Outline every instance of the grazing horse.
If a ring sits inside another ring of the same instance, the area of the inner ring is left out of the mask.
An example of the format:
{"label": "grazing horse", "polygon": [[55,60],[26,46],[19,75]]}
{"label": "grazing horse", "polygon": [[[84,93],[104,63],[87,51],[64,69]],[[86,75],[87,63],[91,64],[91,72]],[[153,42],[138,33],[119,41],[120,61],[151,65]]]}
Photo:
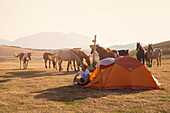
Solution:
{"label": "grazing horse", "polygon": [[31,52],[25,53],[27,52],[21,52],[21,53],[17,55],[18,54],[14,54],[15,57],[19,57],[20,63],[20,70],[21,68],[21,61],[23,61],[23,68],[26,69],[27,69],[29,60],[31,60]]}
{"label": "grazing horse", "polygon": [[67,70],[68,72],[69,70],[69,65],[71,64],[71,60],[72,62],[73,60],[74,70],[77,71],[75,67],[75,60],[78,64],[79,62],[81,66],[83,64],[80,57],[79,56],[76,52],[70,49],[68,50],[61,50],[57,52],[52,55],[52,58],[57,58],[59,62],[58,61],[59,67],[59,71],[63,70],[62,69],[62,65],[61,67],[63,61],[68,61]]}
{"label": "grazing horse", "polygon": [[[81,50],[77,50],[73,49],[74,53],[75,51],[76,53],[80,58],[82,63],[84,58],[89,67],[91,65],[90,61],[90,57],[87,55]],[[78,71],[81,69],[79,69],[80,65],[79,62],[77,65]]]}
{"label": "grazing horse", "polygon": [[[108,57],[116,58],[117,54],[113,52],[108,51],[102,47],[98,45],[96,45],[96,50],[99,55],[99,60],[101,60]],[[93,53],[94,49],[94,45],[90,45],[90,47],[92,50],[91,51],[91,55]]]}
{"label": "grazing horse", "polygon": [[[43,54],[43,58],[45,62],[45,68],[47,68],[47,61],[49,61],[49,68],[51,68],[50,64],[51,66],[51,60],[53,64],[53,68],[55,68],[55,66],[57,70],[57,66],[55,63],[56,63],[55,59],[51,59],[53,58],[50,56],[54,55],[51,53],[47,53],[47,52]],[[56,58],[56,60],[57,60],[57,59]]]}
{"label": "grazing horse", "polygon": [[145,64],[146,51],[145,50],[141,45],[140,43],[137,43],[137,49],[136,47],[137,53],[136,52],[137,60],[141,62],[141,58],[143,60],[143,64]]}
{"label": "grazing horse", "polygon": [[119,54],[119,56],[125,56],[129,55],[129,49],[125,49],[127,50],[118,50]]}
{"label": "grazing horse", "polygon": [[129,49],[125,50],[112,50],[109,48],[105,49],[108,51],[115,52],[113,53],[117,54],[117,58],[119,56],[124,56],[129,55]]}
{"label": "grazing horse", "polygon": [[162,50],[159,48],[157,48],[153,49],[152,44],[150,44],[148,45],[147,58],[148,58],[150,67],[152,67],[152,59],[157,59],[157,66],[159,66],[159,62],[160,62],[160,66],[161,66],[161,62]]}

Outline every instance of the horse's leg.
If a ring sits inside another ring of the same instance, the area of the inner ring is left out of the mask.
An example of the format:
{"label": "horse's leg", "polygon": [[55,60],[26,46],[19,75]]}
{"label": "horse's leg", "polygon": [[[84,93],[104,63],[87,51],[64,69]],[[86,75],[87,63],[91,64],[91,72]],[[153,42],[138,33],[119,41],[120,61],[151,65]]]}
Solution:
{"label": "horse's leg", "polygon": [[26,61],[26,70],[28,66],[28,61]]}
{"label": "horse's leg", "polygon": [[59,71],[62,71],[62,60],[59,60],[58,65],[59,63]]}
{"label": "horse's leg", "polygon": [[151,57],[151,68],[152,66],[152,61],[153,59]]}
{"label": "horse's leg", "polygon": [[68,73],[69,71],[69,66],[71,61],[68,61],[67,70]]}
{"label": "horse's leg", "polygon": [[44,59],[45,63],[45,68],[47,68],[47,61],[48,60]]}
{"label": "horse's leg", "polygon": [[159,57],[160,65],[161,67],[161,57]]}
{"label": "horse's leg", "polygon": [[73,62],[74,68],[75,73],[77,71],[76,68],[75,63],[75,59]]}
{"label": "horse's leg", "polygon": [[156,57],[157,61],[157,68],[159,65],[159,59],[157,58]]}
{"label": "horse's leg", "polygon": [[57,60],[56,58],[55,67],[57,71]]}
{"label": "horse's leg", "polygon": [[151,58],[148,58],[149,66],[151,66]]}
{"label": "horse's leg", "polygon": [[70,66],[71,70],[73,70],[72,66],[72,62],[70,62]]}
{"label": "horse's leg", "polygon": [[145,64],[145,58],[143,56],[142,61],[143,59],[143,64]]}
{"label": "horse's leg", "polygon": [[56,64],[55,60],[52,60],[53,67],[55,70]]}
{"label": "horse's leg", "polygon": [[49,68],[51,68],[51,60],[49,60]]}
{"label": "horse's leg", "polygon": [[80,64],[81,63],[77,62],[77,70],[80,71]]}
{"label": "horse's leg", "polygon": [[23,67],[25,70],[25,60],[23,63]]}
{"label": "horse's leg", "polygon": [[20,70],[21,68],[21,59],[20,61]]}

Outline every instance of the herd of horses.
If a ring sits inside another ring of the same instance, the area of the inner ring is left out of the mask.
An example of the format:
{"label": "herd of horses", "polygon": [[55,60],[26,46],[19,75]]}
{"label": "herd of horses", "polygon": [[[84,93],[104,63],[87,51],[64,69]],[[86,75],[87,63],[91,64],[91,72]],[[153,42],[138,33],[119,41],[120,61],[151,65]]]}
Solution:
{"label": "herd of horses", "polygon": [[[61,71],[63,70],[62,66],[62,62],[64,61],[68,61],[67,67],[67,71],[69,71],[70,68],[73,69],[72,67],[72,63],[73,63],[74,69],[74,71],[79,71],[80,69],[80,67],[83,63],[84,58],[88,66],[91,66],[90,60],[90,56],[89,56],[84,52],[80,49],[64,49],[62,50],[58,50],[57,52],[53,53],[49,53],[47,52],[43,54],[43,58],[45,63],[45,68],[51,68],[51,61],[53,65],[53,68],[58,69],[57,67],[57,63],[59,67],[59,71]],[[161,62],[162,50],[158,48],[154,49],[153,50],[152,44],[150,44],[148,45],[148,49],[144,49],[141,45],[140,43],[137,43],[136,47],[137,53],[136,52],[137,61],[138,59],[141,63],[143,60],[143,64],[145,64],[145,61],[149,63],[148,66],[151,67],[152,65],[152,61],[153,59],[157,59],[157,66],[161,66]],[[91,51],[91,55],[95,49],[99,56],[99,60],[101,60],[108,57],[116,58],[120,56],[124,56],[129,55],[129,50],[112,50],[109,48],[106,49],[98,45],[94,46],[95,45],[90,45]],[[30,52],[28,53],[23,52],[19,54],[18,55],[14,54],[15,57],[19,57],[20,63],[20,70],[21,68],[21,61],[23,61],[23,65],[24,69],[27,69],[29,60],[31,60],[31,54]],[[49,66],[47,66],[47,62],[49,62]],[[76,67],[76,63],[77,65],[77,70]]]}

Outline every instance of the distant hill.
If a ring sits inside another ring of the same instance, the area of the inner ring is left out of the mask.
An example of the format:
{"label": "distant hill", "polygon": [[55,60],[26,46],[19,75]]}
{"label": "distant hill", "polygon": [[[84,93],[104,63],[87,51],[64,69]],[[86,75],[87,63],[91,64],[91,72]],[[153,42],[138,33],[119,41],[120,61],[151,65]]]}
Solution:
{"label": "distant hill", "polygon": [[[0,62],[4,60],[16,60],[18,59],[14,57],[14,53],[17,54],[19,54],[21,52],[31,52],[32,54],[32,59],[35,60],[41,60],[43,59],[43,55],[45,52],[49,52],[54,53],[59,50],[61,49],[35,49],[23,48],[15,46],[8,46],[0,45]],[[83,51],[88,55],[90,55],[90,53],[88,51],[84,50]],[[69,48],[64,48],[67,49]]]}
{"label": "distant hill", "polygon": [[0,39],[0,45],[10,45],[12,43],[8,40],[4,39]]}
{"label": "distant hill", "polygon": [[[163,53],[163,58],[166,59],[170,59],[170,40],[168,41],[162,42],[154,44],[153,43],[153,48],[158,48],[162,49]],[[130,50],[130,55],[134,57],[136,57],[136,53],[137,51],[136,50],[132,50],[131,52]],[[148,46],[143,47],[146,48],[148,48]]]}
{"label": "distant hill", "polygon": [[[107,48],[119,50],[123,49],[127,49],[132,50],[136,49],[136,43],[130,43],[132,44],[120,45],[116,45],[110,46]],[[142,46],[146,46],[146,44],[141,44]]]}
{"label": "distant hill", "polygon": [[88,37],[80,34],[75,33],[71,33],[67,34],[56,32],[42,32],[28,36],[20,38],[17,39],[17,40],[8,43],[6,39],[6,42],[2,40],[2,44],[1,42],[0,45],[6,45],[15,46],[19,46],[25,48],[43,49],[53,49],[68,48],[72,48],[76,47],[83,48],[88,48],[89,44],[91,41],[92,40]]}

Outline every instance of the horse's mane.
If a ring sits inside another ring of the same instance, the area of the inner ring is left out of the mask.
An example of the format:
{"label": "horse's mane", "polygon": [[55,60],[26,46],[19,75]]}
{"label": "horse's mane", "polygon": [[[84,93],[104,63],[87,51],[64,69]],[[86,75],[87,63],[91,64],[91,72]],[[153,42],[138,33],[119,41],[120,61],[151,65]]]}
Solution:
{"label": "horse's mane", "polygon": [[140,48],[140,49],[145,50],[142,46],[143,45],[139,44]]}
{"label": "horse's mane", "polygon": [[[98,46],[97,47],[98,47],[103,51],[107,52],[108,53],[109,53],[104,47]],[[96,49],[97,49],[98,48],[96,48]]]}

